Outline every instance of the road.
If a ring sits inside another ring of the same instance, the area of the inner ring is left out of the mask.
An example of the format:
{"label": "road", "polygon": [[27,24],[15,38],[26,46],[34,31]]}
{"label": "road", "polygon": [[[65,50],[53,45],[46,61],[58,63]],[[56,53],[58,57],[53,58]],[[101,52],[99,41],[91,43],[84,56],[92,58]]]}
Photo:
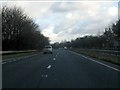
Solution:
{"label": "road", "polygon": [[108,63],[100,62],[102,63],[96,62],[92,59],[86,58],[85,56],[79,55],[68,50],[57,49],[59,50],[53,50],[53,54],[43,54],[41,53],[30,56],[25,57],[16,59],[17,60],[11,60],[7,61],[2,64],[2,82],[3,88],[118,88],[120,83],[119,82],[120,80],[118,76],[120,74],[120,70],[116,69],[116,66],[115,68]]}

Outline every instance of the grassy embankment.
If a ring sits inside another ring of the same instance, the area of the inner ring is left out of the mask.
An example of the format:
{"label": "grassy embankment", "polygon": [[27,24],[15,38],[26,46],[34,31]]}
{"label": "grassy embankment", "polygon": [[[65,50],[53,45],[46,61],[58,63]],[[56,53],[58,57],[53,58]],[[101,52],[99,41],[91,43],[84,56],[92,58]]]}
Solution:
{"label": "grassy embankment", "polygon": [[86,55],[94,58],[106,61],[119,65],[120,65],[120,54],[119,56],[107,54],[99,52],[86,49],[75,48],[71,50],[74,51],[78,53]]}
{"label": "grassy embankment", "polygon": [[41,53],[37,51],[35,52],[26,52],[18,53],[8,54],[2,55],[2,60],[5,60],[15,58],[13,59],[17,58],[27,56],[39,53]]}

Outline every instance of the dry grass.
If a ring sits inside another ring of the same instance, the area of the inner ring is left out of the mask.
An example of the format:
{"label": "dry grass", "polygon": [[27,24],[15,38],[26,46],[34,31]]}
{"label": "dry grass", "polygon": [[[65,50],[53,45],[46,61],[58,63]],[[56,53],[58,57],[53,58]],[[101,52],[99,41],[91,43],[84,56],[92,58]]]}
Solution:
{"label": "dry grass", "polygon": [[2,55],[2,60],[10,59],[15,58],[21,57],[24,56],[31,55],[39,53],[40,52],[30,52],[26,53],[18,53],[12,54]]}
{"label": "dry grass", "polygon": [[112,63],[120,65],[120,56],[112,55],[99,52],[85,49],[75,48],[76,49],[71,49],[74,51],[78,53],[90,56],[94,58],[101,59],[99,60],[104,60]]}

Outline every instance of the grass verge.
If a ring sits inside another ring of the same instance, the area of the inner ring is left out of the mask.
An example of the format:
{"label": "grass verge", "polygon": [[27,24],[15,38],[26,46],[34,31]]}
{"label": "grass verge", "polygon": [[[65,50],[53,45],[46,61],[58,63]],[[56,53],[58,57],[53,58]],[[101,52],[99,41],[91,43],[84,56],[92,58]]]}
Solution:
{"label": "grass verge", "polygon": [[72,50],[72,51],[82,54],[95,58],[109,62],[119,65],[120,65],[120,56],[117,56],[103,53],[99,52],[86,49],[75,48],[73,49]]}
{"label": "grass verge", "polygon": [[36,54],[41,52],[27,52],[25,53],[20,53],[8,54],[2,55],[2,60],[5,60],[15,58],[13,59],[17,58],[30,55]]}

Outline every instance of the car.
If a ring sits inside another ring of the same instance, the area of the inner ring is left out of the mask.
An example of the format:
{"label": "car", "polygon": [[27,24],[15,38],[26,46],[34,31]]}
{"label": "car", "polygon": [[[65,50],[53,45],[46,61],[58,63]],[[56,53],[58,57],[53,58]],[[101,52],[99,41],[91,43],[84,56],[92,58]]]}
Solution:
{"label": "car", "polygon": [[67,47],[64,47],[64,49],[67,49]]}
{"label": "car", "polygon": [[43,48],[43,53],[46,54],[47,53],[51,53],[52,54],[53,53],[52,48],[52,46],[50,45],[45,45],[44,50]]}

